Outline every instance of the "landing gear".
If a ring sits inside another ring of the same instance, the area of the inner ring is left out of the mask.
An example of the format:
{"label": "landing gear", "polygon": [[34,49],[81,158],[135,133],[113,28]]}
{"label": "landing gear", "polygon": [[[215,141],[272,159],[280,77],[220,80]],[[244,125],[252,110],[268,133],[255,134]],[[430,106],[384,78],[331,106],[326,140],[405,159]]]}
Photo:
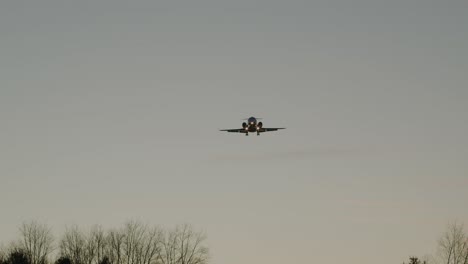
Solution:
{"label": "landing gear", "polygon": [[260,132],[257,132],[257,136],[261,135],[260,134]]}
{"label": "landing gear", "polygon": [[245,136],[248,136],[248,132],[247,133],[246,131]]}

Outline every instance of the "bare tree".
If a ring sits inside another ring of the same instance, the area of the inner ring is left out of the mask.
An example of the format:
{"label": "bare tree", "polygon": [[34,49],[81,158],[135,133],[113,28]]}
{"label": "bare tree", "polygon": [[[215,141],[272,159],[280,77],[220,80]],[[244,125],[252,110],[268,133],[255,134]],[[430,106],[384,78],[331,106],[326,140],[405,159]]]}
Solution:
{"label": "bare tree", "polygon": [[141,259],[141,263],[139,264],[150,264],[157,260],[157,257],[161,251],[161,242],[163,237],[163,233],[159,228],[155,227],[151,228],[149,228],[145,234],[145,235],[140,248],[142,258]]}
{"label": "bare tree", "polygon": [[[205,237],[203,233],[194,231],[191,226],[187,225],[180,226],[167,232],[157,227],[152,227],[137,221],[131,221],[124,224],[123,228],[104,231],[102,227],[94,226],[85,233],[76,226],[66,229],[58,244],[59,250],[55,264],[166,264],[206,264],[208,259],[208,249],[203,244]],[[52,237],[48,227],[32,222],[21,226],[22,239],[16,243],[12,243],[8,251],[0,251],[0,264],[8,264],[10,257],[10,252],[22,252],[27,258],[27,264],[47,264],[47,257],[52,249]],[[19,253],[14,256],[17,261],[22,261]]]}
{"label": "bare tree", "polygon": [[195,232],[191,226],[186,224],[175,228],[176,229],[167,233],[163,243],[162,251],[159,257],[160,262],[163,264],[206,264],[209,256],[208,252],[208,248],[203,245],[203,243],[206,238],[204,234],[200,232]]}
{"label": "bare tree", "polygon": [[19,242],[19,247],[23,250],[31,264],[43,264],[47,262],[47,256],[51,253],[53,249],[52,244],[54,240],[51,231],[51,229],[44,224],[40,224],[35,221],[30,221],[32,222],[23,223],[19,230],[21,234],[21,238]]}
{"label": "bare tree", "polygon": [[139,222],[131,221],[126,223],[123,230],[124,238],[123,244],[124,248],[124,263],[129,264],[135,264],[140,263],[140,255],[138,251],[140,246],[142,242],[146,227]]}
{"label": "bare tree", "polygon": [[166,232],[165,238],[163,242],[163,245],[161,253],[159,257],[160,262],[163,264],[176,264],[178,255],[177,250],[178,243],[177,238],[177,234],[174,230],[174,232]]}
{"label": "bare tree", "polygon": [[107,242],[105,234],[101,226],[97,226],[92,227],[89,232],[82,232],[77,226],[67,229],[65,234],[60,243],[60,256],[69,258],[73,264],[99,264],[105,256],[107,252]]}
{"label": "bare tree", "polygon": [[439,240],[438,244],[439,256],[442,264],[468,264],[468,236],[464,232],[462,224],[453,223],[448,226],[447,230]]}
{"label": "bare tree", "polygon": [[92,245],[94,248],[94,252],[95,258],[93,263],[97,264],[101,263],[103,259],[106,255],[107,247],[108,246],[106,238],[104,231],[101,226],[96,225],[91,229],[90,236],[88,239],[88,245]]}
{"label": "bare tree", "polygon": [[84,247],[84,251],[83,258],[84,264],[95,264],[99,262],[99,260],[96,261],[97,251],[97,249],[95,241],[93,235],[93,231],[90,231],[90,232],[86,234],[83,236],[85,240]]}
{"label": "bare tree", "polygon": [[122,264],[123,252],[123,248],[124,234],[118,230],[113,229],[115,230],[110,230],[107,235],[106,238],[108,245],[107,249],[106,254],[109,258],[109,261],[114,264]]}
{"label": "bare tree", "polygon": [[86,239],[77,226],[70,227],[72,228],[67,228],[63,237],[60,242],[60,256],[70,259],[72,264],[85,264],[86,256]]}
{"label": "bare tree", "polygon": [[2,245],[0,248],[0,264],[6,264],[7,262],[7,254],[4,247]]}
{"label": "bare tree", "polygon": [[124,228],[122,231],[123,245],[123,262],[126,264],[151,264],[156,260],[161,250],[162,231],[158,227],[150,228],[148,226],[136,221],[131,221],[126,223]]}

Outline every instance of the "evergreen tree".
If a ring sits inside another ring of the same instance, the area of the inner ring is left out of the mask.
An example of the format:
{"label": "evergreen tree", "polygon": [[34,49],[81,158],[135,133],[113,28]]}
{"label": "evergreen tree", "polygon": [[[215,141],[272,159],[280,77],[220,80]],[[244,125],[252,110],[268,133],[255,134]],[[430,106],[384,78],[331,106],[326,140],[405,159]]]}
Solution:
{"label": "evergreen tree", "polygon": [[[409,263],[407,264],[427,264],[426,261],[421,262],[417,257],[410,257],[409,259]],[[402,263],[405,264],[405,262]]]}
{"label": "evergreen tree", "polygon": [[30,263],[27,256],[23,251],[19,250],[13,250],[9,255],[7,262],[9,264],[30,264]]}
{"label": "evergreen tree", "polygon": [[61,256],[63,257],[60,257],[60,258],[56,260],[55,264],[72,264],[72,263],[70,259],[71,258],[65,257]]}

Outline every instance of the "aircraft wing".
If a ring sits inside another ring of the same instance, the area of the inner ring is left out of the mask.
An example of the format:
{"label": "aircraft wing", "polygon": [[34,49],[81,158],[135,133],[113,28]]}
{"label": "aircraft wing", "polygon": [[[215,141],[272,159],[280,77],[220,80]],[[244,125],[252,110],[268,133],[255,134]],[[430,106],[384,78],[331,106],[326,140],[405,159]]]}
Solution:
{"label": "aircraft wing", "polygon": [[245,129],[241,128],[237,129],[224,129],[219,131],[224,131],[238,133],[246,133],[247,131]]}
{"label": "aircraft wing", "polygon": [[287,129],[285,128],[262,128],[258,131],[261,132],[265,132],[276,131],[282,129]]}

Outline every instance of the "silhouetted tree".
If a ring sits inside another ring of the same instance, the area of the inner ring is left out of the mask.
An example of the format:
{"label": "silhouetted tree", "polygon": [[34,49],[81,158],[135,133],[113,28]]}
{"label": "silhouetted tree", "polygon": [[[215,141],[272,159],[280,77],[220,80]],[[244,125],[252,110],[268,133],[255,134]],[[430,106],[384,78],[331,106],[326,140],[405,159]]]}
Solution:
{"label": "silhouetted tree", "polygon": [[106,238],[108,245],[107,250],[107,254],[109,257],[111,263],[116,264],[120,264],[122,263],[123,253],[123,246],[124,234],[118,230],[114,229],[109,231],[106,237]]}
{"label": "silhouetted tree", "polygon": [[22,250],[15,249],[11,251],[7,260],[7,263],[10,264],[31,264],[29,261],[27,254]]}
{"label": "silhouetted tree", "polygon": [[88,239],[88,245],[92,246],[94,249],[94,253],[95,257],[93,259],[93,263],[97,264],[101,263],[106,253],[108,245],[104,231],[102,227],[97,225],[91,229],[90,236]]}
{"label": "silhouetted tree", "polygon": [[[409,260],[408,264],[426,264],[426,261],[421,262],[417,257],[410,257]],[[405,264],[405,262],[402,263]]]}
{"label": "silhouetted tree", "polygon": [[162,231],[155,227],[150,229],[148,226],[136,221],[131,221],[126,223],[124,229],[121,231],[123,240],[122,243],[123,253],[122,257],[125,264],[150,264],[156,260],[161,250]]}
{"label": "silhouetted tree", "polygon": [[21,238],[18,245],[26,256],[31,264],[46,264],[48,255],[52,252],[52,248],[53,238],[50,228],[43,224],[40,224],[34,221],[30,221],[32,222],[23,223],[20,228]]}
{"label": "silhouetted tree", "polygon": [[206,264],[209,256],[208,252],[208,248],[203,245],[203,242],[206,238],[203,233],[194,231],[190,225],[184,225],[178,227],[174,230],[167,233],[164,241],[162,250],[158,260],[163,264]]}
{"label": "silhouetted tree", "polygon": [[447,230],[439,240],[438,247],[440,260],[442,264],[468,264],[468,236],[464,232],[462,224],[453,223],[448,226]]}
{"label": "silhouetted tree", "polygon": [[[203,233],[194,231],[191,226],[187,225],[180,226],[167,232],[157,227],[152,227],[137,221],[128,221],[123,228],[105,231],[99,226],[95,226],[85,233],[76,226],[66,229],[64,235],[60,238],[58,246],[59,250],[58,254],[59,258],[55,260],[53,264],[206,264],[208,259],[208,248],[203,245],[205,238]],[[20,226],[21,238],[18,242],[13,243],[8,251],[0,250],[0,264],[48,264],[48,256],[52,250],[52,243],[53,239],[49,228],[44,225],[40,225],[35,222],[30,222]]]}
{"label": "silhouetted tree", "polygon": [[73,264],[98,264],[101,262],[102,258],[107,252],[107,242],[105,234],[103,230],[100,226],[95,226],[88,232],[81,231],[76,225],[67,229],[59,244],[60,251],[60,255],[69,258]]}
{"label": "silhouetted tree", "polygon": [[72,264],[72,262],[70,258],[66,257],[62,257],[58,258],[55,262],[55,264]]}
{"label": "silhouetted tree", "polygon": [[85,264],[86,256],[86,240],[84,236],[80,231],[77,226],[75,226],[66,229],[65,233],[60,242],[59,248],[60,250],[60,255],[69,259],[70,259],[72,264]]}

